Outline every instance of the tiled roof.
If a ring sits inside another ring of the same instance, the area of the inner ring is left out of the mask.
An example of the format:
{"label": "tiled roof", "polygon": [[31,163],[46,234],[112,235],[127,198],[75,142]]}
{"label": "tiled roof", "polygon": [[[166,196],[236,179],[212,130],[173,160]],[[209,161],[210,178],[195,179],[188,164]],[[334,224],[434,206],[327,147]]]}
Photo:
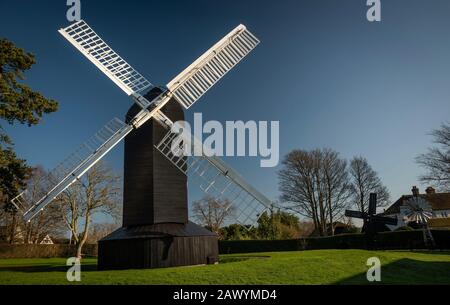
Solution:
{"label": "tiled roof", "polygon": [[434,219],[430,219],[428,223],[431,228],[450,228],[450,218],[432,218]]}
{"label": "tiled roof", "polygon": [[[431,204],[434,211],[446,210],[450,210],[450,193],[437,193],[435,194],[423,194],[418,196],[424,199]],[[383,213],[383,215],[391,215],[400,213],[400,206],[404,205],[405,202],[411,199],[414,195],[404,195]]]}

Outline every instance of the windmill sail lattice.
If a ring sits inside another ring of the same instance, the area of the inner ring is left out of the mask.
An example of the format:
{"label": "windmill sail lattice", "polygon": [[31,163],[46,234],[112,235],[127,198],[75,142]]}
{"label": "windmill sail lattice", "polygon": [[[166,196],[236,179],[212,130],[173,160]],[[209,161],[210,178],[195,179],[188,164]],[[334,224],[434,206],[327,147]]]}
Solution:
{"label": "windmill sail lattice", "polygon": [[[270,209],[272,204],[270,200],[254,188],[231,167],[220,159],[207,152],[200,142],[191,135],[184,132],[182,135],[170,131],[156,147],[162,154],[184,173],[189,176],[189,180],[197,184],[205,194],[218,201],[230,203],[230,208],[232,208],[235,220],[240,224],[245,226],[249,225],[255,225],[259,218],[266,210]],[[190,157],[186,157],[185,149],[189,149],[194,152],[195,156]]]}
{"label": "windmill sail lattice", "polygon": [[[81,20],[59,31],[63,36],[128,95],[143,109],[127,125],[118,119],[114,119],[78,150],[44,178],[39,180],[38,192],[26,191],[12,201],[17,208],[23,211],[25,220],[29,221],[33,218],[58,196],[91,168],[132,131],[139,128],[149,120],[154,119],[170,130],[174,123],[160,110],[174,97],[184,108],[189,108],[196,102],[229,71],[234,67],[259,44],[259,40],[241,24],[233,30],[167,85],[167,91],[150,102],[140,93],[154,86],[113,50],[85,21]],[[270,207],[271,202],[249,184],[234,170],[218,158],[200,154],[200,158],[180,159],[175,161],[166,149],[167,141],[173,141],[170,132],[157,148],[185,173],[196,179],[204,192],[215,198],[229,201],[236,209],[237,222],[244,224],[255,223],[262,211]]]}
{"label": "windmill sail lattice", "polygon": [[128,95],[142,91],[152,86],[153,86],[150,82],[132,67],[110,47],[95,32],[85,21],[81,20],[64,29],[58,30],[62,35],[115,83]]}
{"label": "windmill sail lattice", "polygon": [[172,81],[167,86],[179,103],[188,109],[196,102],[213,86],[231,70],[261,42],[241,24],[204,54],[196,61]]}
{"label": "windmill sail lattice", "polygon": [[132,126],[126,124],[119,119],[115,118],[82,145],[72,154],[44,177],[39,180],[38,186],[32,184],[33,189],[39,188],[42,197],[36,199],[36,192],[30,190],[26,190],[19,196],[13,199],[12,203],[20,210],[24,212],[24,217],[26,221],[31,220],[35,215],[41,211],[58,196],[78,179],[80,178],[124,138],[133,130]]}

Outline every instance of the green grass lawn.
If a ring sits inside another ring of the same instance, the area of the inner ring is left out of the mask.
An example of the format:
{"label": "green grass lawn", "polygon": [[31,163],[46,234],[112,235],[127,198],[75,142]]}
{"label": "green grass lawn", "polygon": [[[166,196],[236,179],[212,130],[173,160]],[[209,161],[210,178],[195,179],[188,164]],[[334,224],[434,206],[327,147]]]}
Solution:
{"label": "green grass lawn", "polygon": [[[450,284],[450,253],[434,252],[415,252],[344,250],[323,250],[317,251],[274,253],[266,253],[243,255],[226,255],[221,257],[221,264],[212,266],[185,267],[168,269],[115,271],[97,272],[96,259],[84,259],[82,269],[82,284],[187,284],[295,284],[367,284],[366,276],[367,268],[366,264],[368,257],[378,257],[382,263],[382,284]],[[66,272],[65,259],[11,259],[9,260],[0,260],[0,284],[69,284],[66,279]]]}

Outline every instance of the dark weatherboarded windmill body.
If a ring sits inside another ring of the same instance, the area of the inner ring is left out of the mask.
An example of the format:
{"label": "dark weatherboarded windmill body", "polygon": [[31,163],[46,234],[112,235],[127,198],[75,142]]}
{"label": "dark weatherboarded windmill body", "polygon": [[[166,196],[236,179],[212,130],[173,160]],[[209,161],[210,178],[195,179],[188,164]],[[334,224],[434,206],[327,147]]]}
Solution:
{"label": "dark weatherboarded windmill body", "polygon": [[[191,135],[179,129],[174,122],[184,119],[182,107],[188,109],[195,103],[259,44],[259,40],[242,25],[238,26],[181,73],[163,89],[154,86],[124,60],[102,40],[86,22],[79,21],[59,31],[64,37],[128,95],[133,98],[135,104],[130,110],[125,121],[115,118],[40,182],[43,196],[34,199],[27,190],[11,202],[22,212],[26,221],[30,221],[58,196],[79,179],[121,141],[125,139],[124,213],[123,227],[99,243],[99,268],[104,269],[149,268],[216,263],[218,254],[217,237],[212,233],[188,221],[187,178],[195,177],[201,189],[211,197],[227,202],[236,213],[236,222],[245,225],[254,224],[264,210],[273,204],[242,178],[239,174],[217,157],[213,156]],[[187,158],[177,152],[181,147],[195,149],[197,158]]]}
{"label": "dark weatherboarded windmill body", "polygon": [[[170,163],[155,147],[163,138],[168,131],[155,121],[149,121],[139,129],[131,133],[125,140],[124,196],[123,207],[123,227],[99,242],[99,269],[153,268],[214,263],[218,261],[218,243],[216,235],[188,220],[188,207],[187,176]],[[163,110],[172,121],[179,121],[184,119],[182,107],[174,101],[170,101]],[[133,117],[139,110],[139,106],[135,105],[130,110],[127,117]],[[152,96],[161,94],[160,89],[153,89],[147,97],[150,101]]]}

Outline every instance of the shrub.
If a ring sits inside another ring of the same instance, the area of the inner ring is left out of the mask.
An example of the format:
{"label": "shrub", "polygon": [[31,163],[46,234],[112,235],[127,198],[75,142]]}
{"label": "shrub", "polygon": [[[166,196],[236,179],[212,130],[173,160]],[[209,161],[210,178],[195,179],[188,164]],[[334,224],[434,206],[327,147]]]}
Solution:
{"label": "shrub", "polygon": [[[0,259],[19,258],[49,258],[68,257],[73,257],[76,253],[76,247],[72,245],[32,245],[26,244],[20,245],[0,244]],[[97,245],[86,245],[83,250],[84,256],[89,257],[93,257],[97,256]]]}
{"label": "shrub", "polygon": [[305,239],[305,250],[333,249],[362,249],[366,247],[365,235],[361,234],[345,234],[331,237],[327,237],[311,238]]}
{"label": "shrub", "polygon": [[[219,250],[221,254],[229,254],[263,252],[272,252],[295,251],[309,250],[332,249],[367,249],[368,246],[365,234],[345,234],[331,237],[308,238],[292,240],[269,240],[235,241],[221,241],[219,244]],[[373,246],[378,249],[385,250],[403,250],[428,249],[425,244],[422,230],[405,230],[407,231],[386,232],[377,234]],[[450,230],[433,230],[432,233],[435,240],[437,249],[450,249]]]}
{"label": "shrub", "polygon": [[436,243],[437,248],[443,250],[448,249],[446,250],[450,249],[450,230],[432,230],[432,234],[434,239]]}
{"label": "shrub", "polygon": [[424,242],[423,231],[419,230],[412,230],[408,231],[384,232],[376,235],[376,247],[380,249],[387,250],[402,250],[423,249],[427,248]]}
{"label": "shrub", "polygon": [[239,241],[223,241],[219,242],[219,252],[222,254],[247,253],[267,252],[290,251],[296,251],[303,250],[299,240],[241,240]]}

